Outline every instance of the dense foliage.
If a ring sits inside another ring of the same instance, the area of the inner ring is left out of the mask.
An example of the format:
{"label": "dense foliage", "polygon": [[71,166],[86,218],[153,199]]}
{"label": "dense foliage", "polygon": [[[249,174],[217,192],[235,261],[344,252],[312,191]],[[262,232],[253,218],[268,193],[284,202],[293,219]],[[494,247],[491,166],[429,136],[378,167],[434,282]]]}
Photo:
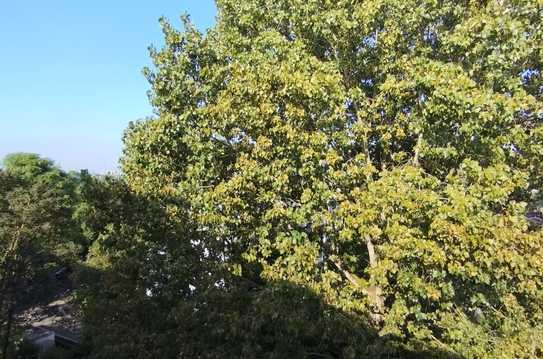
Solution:
{"label": "dense foliage", "polygon": [[12,344],[20,339],[20,332],[16,325],[15,314],[22,309],[37,302],[49,294],[48,279],[52,273],[60,268],[73,266],[85,258],[89,243],[92,238],[85,229],[85,221],[88,215],[83,215],[85,204],[82,190],[90,177],[86,172],[68,174],[55,166],[53,162],[33,154],[17,153],[6,156],[0,172],[0,352],[5,359],[14,349]]}
{"label": "dense foliage", "polygon": [[[90,358],[311,358],[416,357],[519,358],[543,356],[543,177],[543,25],[542,1],[352,0],[218,0],[218,23],[203,35],[184,17],[184,32],[163,21],[165,48],[150,51],[155,67],[146,71],[156,118],[132,123],[126,131],[122,178],[97,178],[81,173],[73,192],[79,199],[71,216],[81,235],[80,301],[84,311],[85,351]],[[48,164],[18,165],[17,176],[23,181]],[[52,181],[58,175],[49,174],[42,181]],[[6,169],[20,161],[8,160]]]}
{"label": "dense foliage", "polygon": [[530,355],[540,354],[539,328],[543,314],[543,238],[541,228],[529,223],[524,216],[540,200],[543,145],[543,113],[541,63],[543,55],[542,3],[535,1],[295,1],[218,1],[218,25],[202,35],[186,20],[184,33],[163,22],[166,42],[164,49],[151,51],[156,69],[145,72],[152,86],[151,100],[159,117],[134,124],[127,132],[123,169],[128,185],[139,195],[162,200],[171,219],[195,222],[207,250],[222,255],[222,263],[231,276],[256,278],[263,287],[285,281],[315,292],[329,305],[370,321],[379,333],[434,344],[469,356],[504,355],[503,347]]}

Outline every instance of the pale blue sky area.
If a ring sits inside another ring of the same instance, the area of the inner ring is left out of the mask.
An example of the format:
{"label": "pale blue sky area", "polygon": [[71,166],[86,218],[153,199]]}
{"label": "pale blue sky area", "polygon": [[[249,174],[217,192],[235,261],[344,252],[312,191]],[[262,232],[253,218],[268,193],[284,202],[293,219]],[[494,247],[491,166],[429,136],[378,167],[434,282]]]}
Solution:
{"label": "pale blue sky area", "polygon": [[167,17],[176,27],[180,26],[179,16],[187,11],[198,28],[204,30],[215,23],[216,10],[213,0],[101,0],[85,1],[63,0],[0,0],[0,158],[11,152],[35,152],[52,159],[66,170],[86,168],[95,173],[115,172],[122,146],[121,139],[123,131],[129,121],[146,117],[152,114],[147,98],[148,83],[141,74],[141,68],[150,64],[147,47],[152,44],[159,48],[163,42],[158,19],[161,15]]}

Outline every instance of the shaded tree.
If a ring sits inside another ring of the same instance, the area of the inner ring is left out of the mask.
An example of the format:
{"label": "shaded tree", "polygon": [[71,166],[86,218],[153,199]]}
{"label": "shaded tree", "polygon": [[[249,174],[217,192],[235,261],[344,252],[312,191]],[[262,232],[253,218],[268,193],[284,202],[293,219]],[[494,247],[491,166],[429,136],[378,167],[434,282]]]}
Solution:
{"label": "shaded tree", "polygon": [[92,216],[84,210],[89,200],[86,190],[92,177],[86,171],[67,173],[58,168],[54,163],[35,154],[17,153],[6,156],[0,174],[0,329],[2,355],[7,358],[14,342],[19,340],[20,331],[14,320],[15,315],[28,306],[37,304],[54,293],[56,287],[49,278],[52,272],[60,267],[72,268],[85,257],[93,237],[89,232],[87,224]]}
{"label": "shaded tree", "polygon": [[0,171],[0,199],[0,264],[0,329],[3,358],[7,358],[14,332],[14,317],[16,309],[32,297],[31,286],[34,280],[43,275],[50,269],[49,265],[56,262],[56,257],[53,253],[61,242],[62,227],[65,222],[65,209],[62,203],[62,193],[43,184],[36,184],[28,186],[23,185],[20,178],[14,177],[4,171]]}
{"label": "shaded tree", "polygon": [[[540,1],[297,1],[218,1],[218,24],[204,35],[196,30],[185,17],[183,33],[163,21],[165,48],[151,51],[155,67],[145,72],[152,86],[151,97],[157,117],[131,124],[126,133],[122,168],[131,193],[156,202],[165,209],[162,215],[171,223],[191,223],[192,235],[174,235],[182,249],[197,243],[225,270],[221,283],[225,292],[239,288],[235,278],[250,280],[261,286],[283,281],[313,291],[331,306],[371,321],[381,336],[397,336],[407,341],[436,344],[459,352],[498,356],[511,338],[520,338],[514,349],[534,357],[542,347],[537,338],[543,314],[543,236],[540,227],[527,224],[525,213],[540,197],[543,145],[541,58],[543,39]],[[477,338],[466,335],[476,327],[483,333]]]}

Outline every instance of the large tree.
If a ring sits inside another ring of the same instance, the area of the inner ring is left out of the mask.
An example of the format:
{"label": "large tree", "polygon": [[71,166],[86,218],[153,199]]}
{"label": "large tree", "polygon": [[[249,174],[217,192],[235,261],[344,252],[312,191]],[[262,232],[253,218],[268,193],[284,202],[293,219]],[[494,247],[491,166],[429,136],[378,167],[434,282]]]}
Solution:
{"label": "large tree", "polygon": [[[155,68],[147,71],[156,118],[135,123],[127,129],[123,168],[128,185],[138,195],[162,200],[172,221],[188,220],[196,226],[207,251],[217,254],[233,276],[257,278],[263,283],[285,281],[314,291],[334,307],[368,316],[380,334],[439,341],[454,347],[464,339],[459,323],[477,321],[490,333],[500,327],[499,340],[488,340],[487,349],[498,350],[517,331],[502,320],[516,315],[534,326],[543,319],[543,231],[525,219],[526,211],[536,211],[542,188],[543,124],[543,26],[543,5],[540,1],[326,0],[219,0],[217,25],[202,35],[186,19],[183,33],[163,21],[166,44],[162,50],[151,50]],[[532,356],[535,348],[524,348]]]}

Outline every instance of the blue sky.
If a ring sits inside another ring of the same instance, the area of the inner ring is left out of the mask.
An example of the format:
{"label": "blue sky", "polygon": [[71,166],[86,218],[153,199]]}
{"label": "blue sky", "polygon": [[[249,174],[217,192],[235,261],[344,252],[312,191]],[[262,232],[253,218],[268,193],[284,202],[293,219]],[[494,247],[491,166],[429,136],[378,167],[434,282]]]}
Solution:
{"label": "blue sky", "polygon": [[85,1],[63,0],[1,0],[0,5],[0,112],[0,158],[11,152],[35,152],[52,159],[66,170],[86,168],[95,173],[115,172],[122,147],[121,141],[122,133],[129,121],[152,115],[146,94],[149,87],[141,72],[141,68],[150,64],[147,48],[152,44],[160,48],[162,39],[158,18],[163,15],[179,28],[179,15],[188,12],[197,27],[204,30],[214,24],[216,12],[213,0],[101,0]]}

